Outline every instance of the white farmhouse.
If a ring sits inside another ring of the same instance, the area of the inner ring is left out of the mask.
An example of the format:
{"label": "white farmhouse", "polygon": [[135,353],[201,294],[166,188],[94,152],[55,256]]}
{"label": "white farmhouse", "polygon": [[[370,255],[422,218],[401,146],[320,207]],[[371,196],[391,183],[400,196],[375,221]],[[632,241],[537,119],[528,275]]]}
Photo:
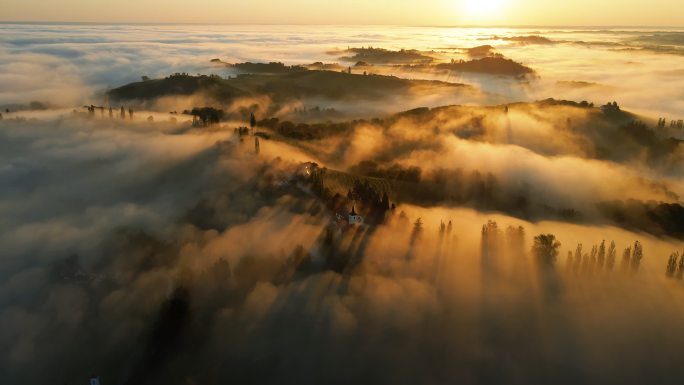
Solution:
{"label": "white farmhouse", "polygon": [[355,207],[353,206],[351,211],[348,216],[348,222],[350,225],[359,224],[359,225],[364,223],[364,218],[356,213],[355,211]]}

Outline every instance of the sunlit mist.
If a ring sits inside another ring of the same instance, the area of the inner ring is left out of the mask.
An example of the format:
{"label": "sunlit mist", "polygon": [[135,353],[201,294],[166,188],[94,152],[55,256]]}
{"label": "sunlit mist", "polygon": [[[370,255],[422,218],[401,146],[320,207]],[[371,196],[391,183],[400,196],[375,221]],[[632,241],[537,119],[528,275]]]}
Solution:
{"label": "sunlit mist", "polygon": [[667,385],[684,383],[681,361],[684,317],[684,29],[676,0],[656,0],[642,4],[608,1],[459,0],[314,2],[310,0],[233,2],[213,0],[115,2],[6,0],[0,9],[0,284],[0,384],[179,385],[242,384],[434,384]]}

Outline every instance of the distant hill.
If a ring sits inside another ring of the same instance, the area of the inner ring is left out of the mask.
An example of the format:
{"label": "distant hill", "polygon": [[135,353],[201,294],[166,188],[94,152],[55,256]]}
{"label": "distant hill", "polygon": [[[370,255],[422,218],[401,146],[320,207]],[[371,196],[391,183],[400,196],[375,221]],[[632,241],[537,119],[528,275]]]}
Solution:
{"label": "distant hill", "polygon": [[401,50],[395,51],[379,48],[370,48],[351,48],[347,50],[338,52],[330,52],[333,54],[339,54],[346,55],[339,58],[341,60],[351,62],[363,62],[371,64],[401,64],[428,63],[432,62],[434,58],[421,51],[415,50]]}
{"label": "distant hill", "polygon": [[436,69],[457,72],[463,72],[487,74],[491,75],[520,76],[532,75],[536,72],[530,68],[512,60],[497,56],[488,56],[483,58],[467,61],[457,61],[450,63],[441,63],[436,65]]}
{"label": "distant hill", "polygon": [[[644,232],[659,237],[670,237],[684,241],[684,206],[678,203],[646,202],[635,200],[627,201],[598,202],[597,205],[603,216],[599,221],[603,223],[608,223],[628,230]],[[368,184],[376,191],[387,193],[394,201],[419,205],[445,204],[464,207],[477,207],[483,203],[476,196],[470,201],[456,202],[441,190],[439,185],[429,180],[418,182],[413,182],[366,176],[335,170],[328,169],[323,176],[323,185],[332,192],[343,195],[357,183]],[[484,208],[492,210],[503,212],[509,215],[527,220],[568,220],[562,216],[563,210],[546,207],[542,211],[538,207],[536,213],[532,215],[521,213],[499,202],[494,202],[493,206]]]}
{"label": "distant hill", "polygon": [[542,36],[536,35],[532,35],[528,36],[522,36],[504,37],[500,37],[496,36],[492,39],[496,39],[506,41],[511,41],[526,45],[533,44],[542,44],[540,45],[554,44],[555,42],[548,38]]}
{"label": "distant hill", "polygon": [[180,95],[202,94],[219,102],[225,103],[239,97],[263,95],[268,95],[275,101],[286,101],[307,97],[321,97],[339,100],[373,99],[390,94],[407,94],[416,88],[433,88],[437,91],[451,91],[461,89],[470,89],[465,85],[435,81],[404,79],[392,76],[351,74],[339,72],[310,70],[290,71],[278,74],[249,74],[227,79],[216,76],[175,74],[165,78],[132,83],[108,91],[107,95],[112,101],[135,100],[149,100],[165,96]]}
{"label": "distant hill", "polygon": [[[522,77],[535,74],[534,70],[513,60],[505,58],[502,54],[495,52],[494,46],[486,45],[469,48],[463,51],[474,59],[467,61],[461,60],[446,62],[438,62],[434,56],[436,52],[432,51],[404,50],[393,51],[379,48],[353,48],[343,51],[333,51],[328,54],[350,53],[354,55],[339,57],[340,60],[356,63],[354,67],[382,66],[430,72],[439,71],[448,71],[464,73],[475,73],[501,76]],[[541,41],[546,38],[536,36],[519,37],[520,41]]]}
{"label": "distant hill", "polygon": [[242,63],[235,63],[233,64],[224,62],[218,59],[214,59],[210,62],[224,65],[226,68],[231,69],[240,74],[280,74],[305,71],[308,69],[303,66],[292,65],[294,66],[288,66],[281,62],[259,63],[246,62]]}
{"label": "distant hill", "polygon": [[479,58],[493,56],[497,56],[501,57],[503,55],[495,53],[495,48],[490,45],[481,45],[483,46],[478,46],[466,49],[465,48],[465,52],[470,56],[474,58]]}
{"label": "distant hill", "polygon": [[480,46],[465,50],[468,55],[476,58],[468,61],[461,60],[443,63],[412,64],[408,65],[393,65],[394,68],[413,71],[419,71],[429,73],[439,72],[472,73],[476,74],[524,78],[531,76],[536,76],[536,72],[531,68],[507,58],[491,50],[489,46]]}
{"label": "distant hill", "polygon": [[111,101],[138,100],[148,100],[171,95],[192,95],[200,92],[210,95],[218,100],[227,100],[250,94],[239,88],[232,85],[229,80],[216,76],[207,76],[205,75],[195,76],[184,74],[175,74],[165,78],[149,80],[131,83],[111,90],[106,93]]}
{"label": "distant hill", "polygon": [[336,63],[331,63],[316,62],[303,66],[311,70],[318,70],[337,71],[339,72],[347,69],[347,67],[341,65]]}

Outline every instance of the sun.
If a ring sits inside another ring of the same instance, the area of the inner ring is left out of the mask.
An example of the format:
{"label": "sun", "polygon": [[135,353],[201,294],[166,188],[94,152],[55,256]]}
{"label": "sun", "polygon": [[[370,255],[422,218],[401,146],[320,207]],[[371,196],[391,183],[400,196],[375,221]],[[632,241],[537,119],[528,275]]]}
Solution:
{"label": "sun", "polygon": [[506,0],[462,0],[462,10],[466,16],[485,20],[495,18],[501,14],[506,4]]}

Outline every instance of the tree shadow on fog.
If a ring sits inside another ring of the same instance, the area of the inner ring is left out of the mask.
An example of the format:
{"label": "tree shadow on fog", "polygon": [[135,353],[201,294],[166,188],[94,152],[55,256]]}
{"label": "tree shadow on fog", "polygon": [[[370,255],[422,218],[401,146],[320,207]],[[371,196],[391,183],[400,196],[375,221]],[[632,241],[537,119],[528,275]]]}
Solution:
{"label": "tree shadow on fog", "polygon": [[520,234],[507,234],[506,241],[495,222],[488,222],[482,229],[480,326],[480,333],[483,352],[476,365],[476,374],[480,383],[537,383],[570,384],[583,383],[585,379],[577,363],[581,358],[572,326],[568,321],[569,315],[563,305],[563,292],[559,277],[552,265],[541,263],[537,255],[531,264],[523,244],[516,240],[524,239],[524,230],[520,229]]}
{"label": "tree shadow on fog", "polygon": [[372,238],[376,230],[376,226],[364,227],[359,226],[355,230],[354,235],[348,247],[344,252],[348,259],[346,264],[341,272],[342,276],[342,279],[338,288],[338,294],[342,295],[348,292],[350,280],[357,269],[362,263],[366,252]]}
{"label": "tree shadow on fog", "polygon": [[220,154],[215,147],[209,147],[197,153],[191,157],[175,164],[159,173],[149,180],[147,184],[141,185],[139,180],[133,185],[131,191],[126,191],[127,195],[142,200],[153,199],[157,199],[160,194],[167,194],[171,191],[177,193],[180,191],[187,191],[192,194],[196,194],[200,188],[199,184],[195,189],[188,189],[185,179],[179,176],[188,175],[206,175],[207,165],[213,165]]}
{"label": "tree shadow on fog", "polygon": [[496,222],[489,221],[487,224],[483,225],[481,235],[480,274],[481,296],[479,321],[480,335],[483,352],[476,365],[475,371],[480,383],[499,383],[504,381],[506,374],[505,366],[500,361],[504,359],[506,346],[505,347],[506,333],[504,304],[500,297],[501,278],[498,263],[501,259],[498,254],[502,245],[500,231]]}
{"label": "tree shadow on fog", "polygon": [[508,106],[505,107],[505,112],[506,112],[505,116],[506,124],[505,122],[506,131],[506,135],[507,143],[509,144],[513,144],[514,140],[513,128],[511,122],[510,117],[508,114]]}
{"label": "tree shadow on fog", "polygon": [[[351,343],[327,347],[328,340],[332,338],[328,324],[332,319],[326,310],[330,303],[331,296],[342,297],[347,293],[352,278],[362,261],[376,228],[358,226],[337,238],[335,231],[339,231],[335,225],[328,225],[320,232],[312,252],[322,259],[323,264],[315,265],[311,271],[294,266],[302,272],[293,276],[277,285],[283,288],[263,318],[263,323],[257,326],[245,337],[251,347],[241,350],[235,360],[228,360],[233,369],[230,374],[233,378],[238,377],[246,383],[317,383],[316,379],[325,379],[326,383],[352,383],[362,379],[366,383],[376,378],[377,382],[383,382],[382,374],[370,365],[351,368],[331,376],[324,368],[329,367],[339,370],[338,363],[330,358],[334,353],[341,360],[356,362],[351,354],[355,345]],[[323,349],[330,349],[327,354],[317,354]],[[334,266],[328,263],[331,259],[335,259]]]}
{"label": "tree shadow on fog", "polygon": [[439,292],[441,286],[442,276],[446,268],[446,253],[452,246],[450,241],[451,239],[451,230],[447,235],[445,224],[441,222],[437,248],[433,260],[433,265],[430,280]]}
{"label": "tree shadow on fog", "polygon": [[190,309],[190,291],[184,287],[177,287],[166,302],[160,308],[157,318],[148,335],[142,355],[137,363],[133,367],[127,376],[126,385],[140,385],[157,383],[159,373],[164,371],[169,362],[175,354],[188,345],[185,340],[188,336],[190,325],[192,321],[192,315]]}
{"label": "tree shadow on fog", "polygon": [[532,266],[537,281],[538,299],[538,311],[539,323],[542,333],[542,342],[541,346],[544,357],[544,380],[559,383],[575,384],[588,382],[587,374],[578,340],[577,332],[571,321],[571,310],[567,306],[562,278],[555,267],[560,244],[552,234],[542,234],[535,237],[532,249],[533,261]]}
{"label": "tree shadow on fog", "polygon": [[423,223],[421,218],[417,218],[413,225],[413,228],[409,238],[408,244],[407,251],[404,258],[407,261],[413,261],[416,250],[416,246],[418,245],[422,238],[424,230],[423,227]]}

